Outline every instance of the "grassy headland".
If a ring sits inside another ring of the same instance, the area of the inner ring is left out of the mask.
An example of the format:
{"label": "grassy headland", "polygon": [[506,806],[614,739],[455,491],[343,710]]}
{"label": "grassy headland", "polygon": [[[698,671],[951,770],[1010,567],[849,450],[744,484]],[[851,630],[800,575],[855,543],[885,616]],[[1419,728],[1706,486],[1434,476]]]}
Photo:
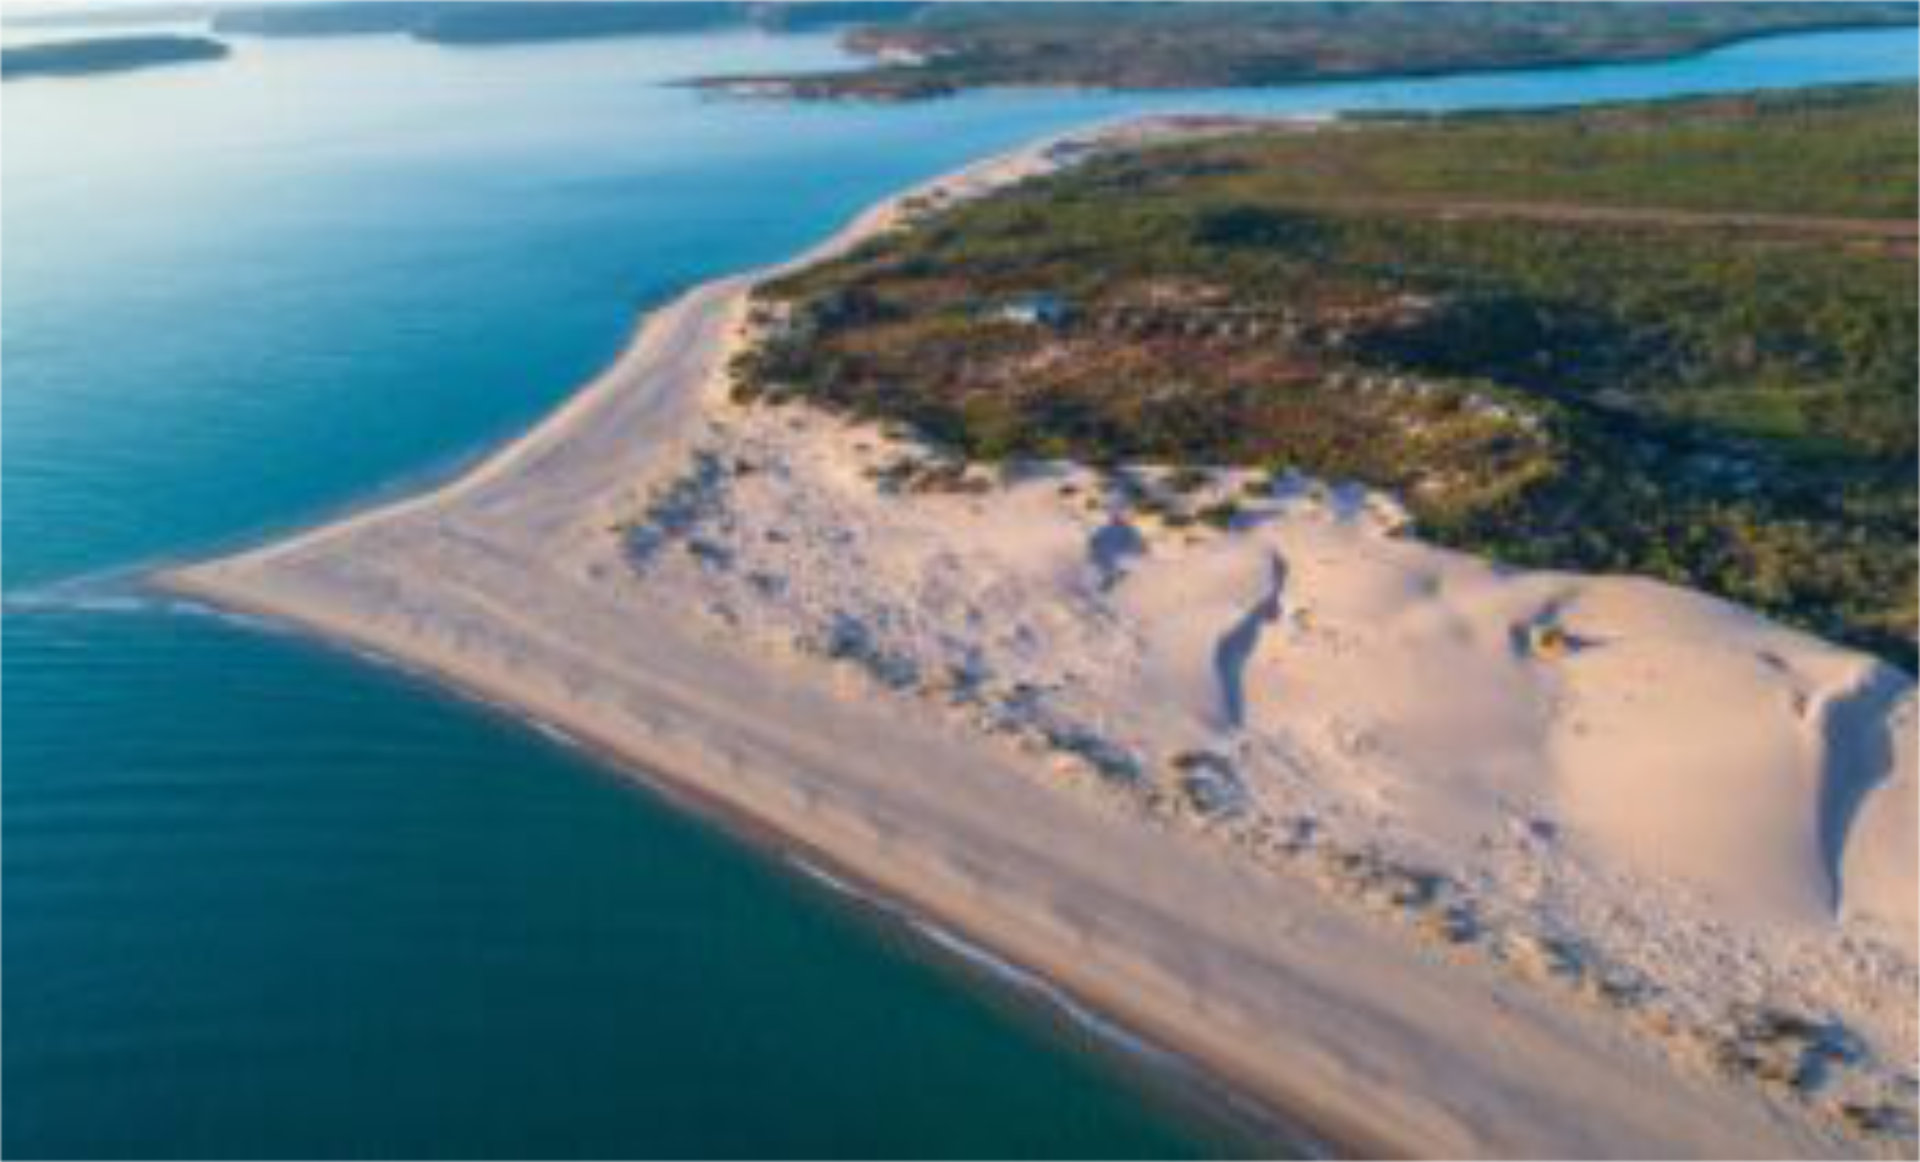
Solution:
{"label": "grassy headland", "polygon": [[944,3],[927,6],[907,19],[850,33],[848,46],[876,59],[869,67],[827,75],[770,75],[712,79],[710,84],[806,98],[916,99],[987,86],[1053,86],[1144,89],[1256,86],[1342,78],[1561,66],[1675,57],[1755,36],[1815,29],[1913,24],[1919,14],[1913,4],[1891,3],[1239,3]]}
{"label": "grassy headland", "polygon": [[861,416],[903,422],[966,458],[1064,457],[1103,463],[1239,464],[1363,481],[1401,495],[1425,537],[1523,565],[1648,574],[1719,594],[1909,666],[1914,663],[1916,484],[1915,89],[1879,87],[1613,107],[1566,113],[1371,120],[1314,130],[1272,129],[1100,155],[1064,173],[958,208],[927,207],[917,224],[762,290],[771,335],[738,363],[742,396],[798,397]]}

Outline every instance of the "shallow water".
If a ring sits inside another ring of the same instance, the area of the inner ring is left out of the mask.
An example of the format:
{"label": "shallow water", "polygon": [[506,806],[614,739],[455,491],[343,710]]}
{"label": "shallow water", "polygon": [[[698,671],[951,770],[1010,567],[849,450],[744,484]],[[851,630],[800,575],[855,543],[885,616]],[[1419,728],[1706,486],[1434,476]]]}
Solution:
{"label": "shallow water", "polygon": [[784,258],[887,191],[1044,132],[1144,109],[1296,110],[1531,105],[1915,74],[1911,31],[1779,38],[1671,64],[1219,94],[1136,96],[997,93],[908,107],[795,106],[710,98],[661,82],[700,71],[834,65],[827,40],[733,35],[451,51],[390,39],[243,43],[227,63],[6,87],[0,369],[4,374],[4,843],[3,1142],[16,1155],[1186,1154],[1244,1149],[1244,1139],[958,958],[604,773],[594,762],[495,715],[311,643],[140,599],[125,579],[144,565],[262,536],[441,472],[533,421],[620,348],[638,311],[709,275]]}

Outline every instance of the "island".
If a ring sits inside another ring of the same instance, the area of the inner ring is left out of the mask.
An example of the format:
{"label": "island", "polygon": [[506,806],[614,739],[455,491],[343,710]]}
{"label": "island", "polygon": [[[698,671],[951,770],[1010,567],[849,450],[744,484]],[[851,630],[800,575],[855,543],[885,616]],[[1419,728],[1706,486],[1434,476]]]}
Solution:
{"label": "island", "polygon": [[213,35],[276,38],[401,35],[451,48],[753,29],[776,34],[839,32],[844,46],[868,63],[838,71],[696,77],[695,86],[759,96],[912,100],[995,86],[1149,89],[1247,87],[1333,80],[1642,61],[1684,56],[1753,37],[1832,29],[1900,27],[1920,23],[1920,9],[1904,0],[1511,4],[1470,0],[1442,5],[1385,1],[1362,4],[1332,2],[1030,3],[906,0],[689,0],[668,4],[629,0],[502,0],[481,4],[456,0],[297,0],[287,3],[173,4],[9,15],[8,23],[25,27],[102,27],[166,16],[205,22]]}
{"label": "island", "polygon": [[219,33],[282,38],[402,33],[423,41],[452,47],[702,32],[731,28],[793,33],[834,29],[857,24],[870,29],[912,16],[923,4],[895,0],[779,2],[747,2],[743,0],[688,0],[673,3],[627,2],[599,0],[498,0],[483,4],[454,0],[351,0],[340,2],[221,6],[212,13],[212,28]]}
{"label": "island", "polygon": [[176,594],[317,632],[521,714],[599,751],[794,863],[1044,975],[1066,995],[1332,1149],[1407,1156],[1908,1156],[1915,1150],[1917,763],[1911,633],[1914,90],[1903,86],[1526,114],[1301,121],[1150,117],[1041,141],[890,198],[790,264],[704,284],[649,317],[618,361],[544,423],[445,486],[232,556],[168,570],[155,581]]}
{"label": "island", "polygon": [[1684,3],[1515,5],[1499,3],[1202,3],[938,3],[884,25],[856,27],[844,38],[848,49],[871,58],[869,66],[829,73],[731,75],[705,78],[698,83],[732,92],[806,99],[843,98],[889,101],[921,99],[985,87],[1026,86],[1120,89],[1228,88],[1351,79],[1642,61],[1687,55],[1752,37],[1825,29],[1912,25],[1920,15],[1911,3]]}
{"label": "island", "polygon": [[225,43],[206,37],[177,35],[140,35],[101,37],[12,46],[0,48],[0,78],[11,80],[35,77],[92,75],[182,63],[218,60],[230,54]]}

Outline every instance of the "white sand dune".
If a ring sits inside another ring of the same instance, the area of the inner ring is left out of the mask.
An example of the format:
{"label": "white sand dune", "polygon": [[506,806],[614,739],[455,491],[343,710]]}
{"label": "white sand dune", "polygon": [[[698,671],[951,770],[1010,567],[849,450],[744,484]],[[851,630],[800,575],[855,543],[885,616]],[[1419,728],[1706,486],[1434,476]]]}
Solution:
{"label": "white sand dune", "polygon": [[[943,919],[1355,1150],[1444,1155],[1772,1156],[1912,1152],[1917,800],[1913,685],[1904,675],[1716,600],[1646,581],[1507,571],[1394,534],[1400,514],[1386,498],[1303,482],[1249,497],[1231,530],[1169,530],[1131,515],[1116,482],[1071,466],[1037,466],[984,492],[905,493],[881,485],[880,470],[919,449],[803,408],[734,408],[718,370],[743,331],[745,279],[701,287],[653,317],[629,353],[549,422],[448,487],[252,552],[168,574],[170,587],[337,636],[549,721]],[[1045,168],[1074,151],[1038,147],[965,171],[934,196],[964,196]],[[828,245],[843,248],[895,219],[883,205]],[[1241,494],[1248,481],[1222,472],[1209,488]]]}

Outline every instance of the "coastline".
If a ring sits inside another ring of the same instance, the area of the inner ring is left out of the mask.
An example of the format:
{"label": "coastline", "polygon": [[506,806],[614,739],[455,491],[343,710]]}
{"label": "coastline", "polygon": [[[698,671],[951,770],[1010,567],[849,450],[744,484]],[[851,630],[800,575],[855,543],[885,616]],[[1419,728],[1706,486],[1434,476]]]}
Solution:
{"label": "coastline", "polygon": [[[653,313],[615,363],[539,425],[445,485],[232,557],[161,573],[163,589],[342,641],[558,730],[613,758],[625,772],[780,838],[781,844],[924,914],[1257,1098],[1346,1152],[1377,1154],[1829,1153],[1842,1147],[1735,1095],[1681,1076],[1548,996],[1468,965],[1420,957],[1299,889],[1147,829],[1125,831],[912,706],[863,703],[822,676],[719,650],[685,632],[675,612],[625,604],[607,522],[675,465],[705,420],[704,395],[736,336],[746,292],[761,272],[707,282]],[[1043,169],[1057,144],[1085,133],[1030,145],[885,200],[779,271],[857,244],[933,188],[965,193]]]}
{"label": "coastline", "polygon": [[[1920,23],[1849,23],[1837,21],[1799,27],[1723,34],[1681,51],[1615,56],[1576,56],[1557,61],[1497,62],[1320,74],[1249,85],[1226,85],[1226,89],[1276,89],[1387,82],[1414,82],[1458,76],[1501,77],[1540,71],[1569,71],[1677,64],[1746,45],[1795,37],[1920,30]],[[951,98],[969,93],[1029,90],[1073,91],[1091,93],[1166,93],[1190,90],[1195,86],[1129,87],[1054,81],[965,84],[951,83],[922,92],[879,93],[827,91],[810,93],[808,84],[820,82],[820,75],[774,73],[697,76],[682,82],[688,87],[742,98],[832,102],[910,103]],[[878,69],[885,63],[869,56],[865,69]]]}
{"label": "coastline", "polygon": [[1405,1152],[1375,1141],[1364,1129],[1337,1139],[1324,1135],[1334,1130],[1259,1099],[1239,1075],[1209,1068],[1207,1062],[1148,1032],[1149,1015],[1134,1024],[1122,995],[1107,1002],[1064,983],[1067,973],[1057,977],[1001,957],[965,920],[920,907],[911,895],[890,893],[831,851],[775,827],[717,795],[696,780],[671,775],[446,674],[422,669],[398,656],[351,643],[262,606],[256,610],[173,586],[165,587],[196,615],[218,618],[253,632],[288,635],[307,648],[344,652],[439,697],[446,697],[532,730],[557,747],[585,757],[598,775],[621,783],[702,824],[730,843],[740,844],[780,874],[793,877],[859,921],[915,945],[915,955],[932,957],[950,971],[983,980],[1042,1023],[1074,1028],[1087,1038],[1089,1051],[1177,1107],[1203,1106],[1209,1129],[1263,1147],[1260,1155],[1294,1158],[1403,1156]]}

